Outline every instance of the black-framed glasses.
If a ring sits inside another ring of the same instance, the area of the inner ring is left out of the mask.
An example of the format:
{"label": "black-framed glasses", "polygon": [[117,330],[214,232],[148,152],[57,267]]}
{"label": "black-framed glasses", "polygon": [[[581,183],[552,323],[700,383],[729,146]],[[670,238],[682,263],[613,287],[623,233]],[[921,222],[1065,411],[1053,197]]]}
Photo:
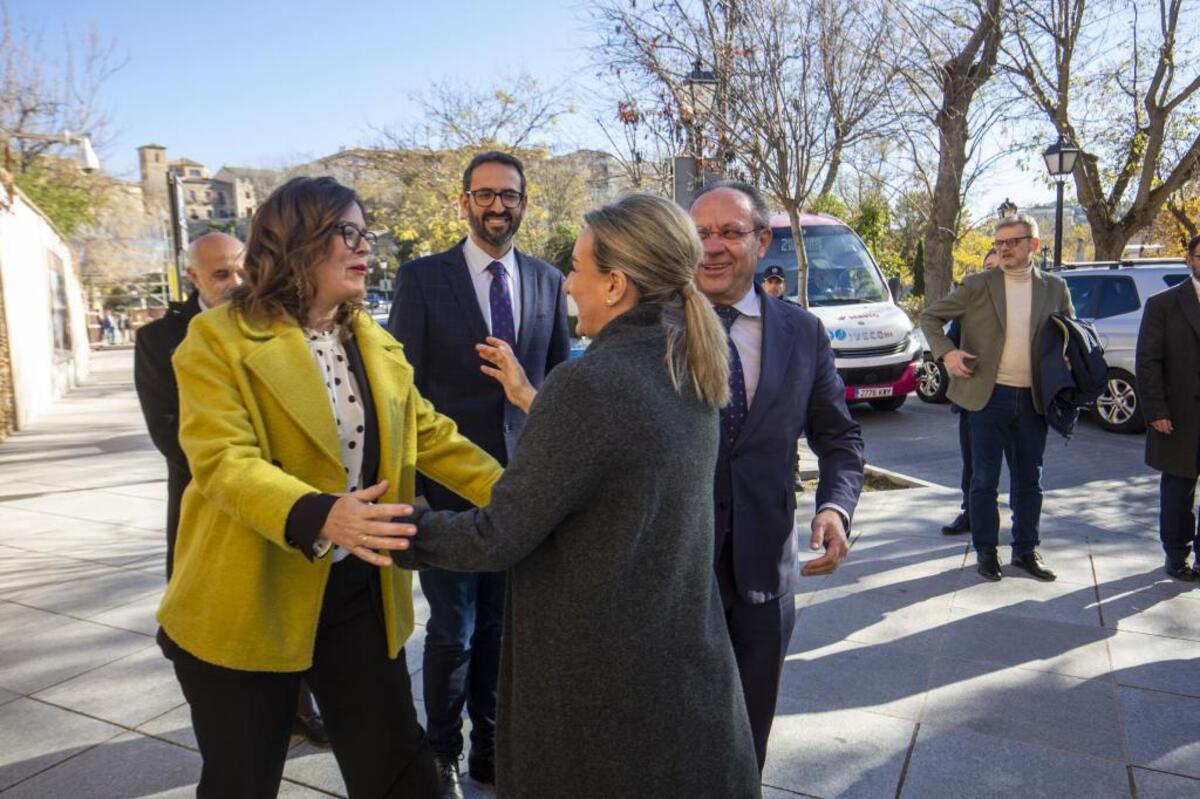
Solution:
{"label": "black-framed glasses", "polygon": [[518,207],[525,196],[523,193],[513,190],[508,190],[497,192],[491,189],[481,189],[477,190],[470,190],[463,192],[472,198],[477,207],[483,208],[490,207],[498,195],[503,206],[508,209],[514,209]]}
{"label": "black-framed glasses", "polygon": [[361,241],[366,240],[369,246],[374,247],[377,240],[377,234],[371,231],[360,228],[354,224],[349,222],[342,222],[334,225],[332,228],[340,233],[345,244],[350,250],[357,250]]}
{"label": "black-framed glasses", "polygon": [[998,251],[1007,247],[1015,247],[1020,241],[1032,239],[1032,235],[1023,235],[1025,236],[1001,239],[995,239],[994,244],[997,251]]}
{"label": "black-framed glasses", "polygon": [[736,228],[723,228],[719,230],[711,230],[704,228],[697,228],[697,235],[703,243],[713,236],[718,236],[728,242],[735,242],[741,240],[750,235],[756,234],[767,228],[761,226],[757,226],[747,230],[743,230]]}

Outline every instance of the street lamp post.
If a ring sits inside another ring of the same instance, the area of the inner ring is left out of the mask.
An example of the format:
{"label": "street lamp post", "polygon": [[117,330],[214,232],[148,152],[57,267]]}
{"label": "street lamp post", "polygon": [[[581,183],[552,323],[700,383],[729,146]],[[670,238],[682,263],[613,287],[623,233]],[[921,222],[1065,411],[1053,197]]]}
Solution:
{"label": "street lamp post", "polygon": [[1044,151],[1043,156],[1049,173],[1056,182],[1056,212],[1054,252],[1054,266],[1059,269],[1062,265],[1063,217],[1063,187],[1066,176],[1072,173],[1080,149],[1075,145],[1067,134],[1060,134],[1058,141],[1054,142]]}
{"label": "street lamp post", "polygon": [[676,203],[685,207],[689,205],[696,192],[705,182],[705,171],[703,167],[703,134],[699,122],[711,113],[716,93],[717,81],[714,71],[702,69],[701,61],[696,61],[684,84],[690,101],[689,106],[682,115],[688,124],[690,152],[674,159],[675,176],[674,189]]}
{"label": "street lamp post", "polygon": [[1007,197],[999,206],[997,210],[998,216],[1001,220],[1016,215],[1018,211],[1018,206]]}

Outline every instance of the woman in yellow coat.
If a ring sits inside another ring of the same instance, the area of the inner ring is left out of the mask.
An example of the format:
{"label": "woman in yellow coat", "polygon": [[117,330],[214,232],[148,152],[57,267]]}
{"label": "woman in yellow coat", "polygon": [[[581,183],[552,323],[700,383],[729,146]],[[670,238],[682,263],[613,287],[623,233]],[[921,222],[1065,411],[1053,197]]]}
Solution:
{"label": "woman in yellow coat", "polygon": [[180,440],[194,477],[184,496],[173,573],[158,613],[159,639],[188,701],[203,762],[198,797],[274,797],[280,783],[300,679],[308,682],[321,708],[336,757],[351,797],[434,796],[438,781],[416,716],[402,646],[414,628],[410,573],[392,566],[387,550],[406,549],[413,527],[390,520],[408,512],[418,470],[478,505],[486,504],[501,468],[418,395],[402,347],[361,309],[372,235],[366,230],[362,204],[353,191],[328,178],[296,178],[275,191],[254,215],[246,247],[244,284],[229,305],[197,315],[173,360],[180,390]]}

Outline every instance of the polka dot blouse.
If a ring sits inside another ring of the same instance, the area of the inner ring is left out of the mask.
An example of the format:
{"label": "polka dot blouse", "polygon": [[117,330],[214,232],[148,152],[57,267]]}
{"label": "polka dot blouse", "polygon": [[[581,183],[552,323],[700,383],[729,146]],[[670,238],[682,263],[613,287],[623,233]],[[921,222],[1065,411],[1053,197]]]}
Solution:
{"label": "polka dot blouse", "polygon": [[[305,328],[304,333],[331,403],[340,445],[340,452],[346,479],[346,492],[364,488],[362,471],[365,434],[365,416],[358,384],[350,368],[345,347],[336,330],[323,333]],[[349,553],[339,548],[332,555],[334,562],[343,558]]]}

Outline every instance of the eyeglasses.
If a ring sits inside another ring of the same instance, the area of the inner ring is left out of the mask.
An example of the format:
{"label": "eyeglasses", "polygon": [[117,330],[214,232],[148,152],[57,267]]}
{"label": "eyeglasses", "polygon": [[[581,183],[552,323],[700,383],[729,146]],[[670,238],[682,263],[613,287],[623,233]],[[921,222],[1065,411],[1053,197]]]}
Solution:
{"label": "eyeglasses", "polygon": [[362,240],[366,240],[369,246],[374,247],[377,240],[377,235],[369,230],[361,229],[352,223],[346,222],[334,224],[333,229],[339,231],[346,246],[351,250],[357,250]]}
{"label": "eyeglasses", "polygon": [[497,191],[490,189],[471,190],[463,192],[471,197],[476,205],[481,208],[490,207],[498,195],[504,208],[514,209],[519,206],[525,195],[515,190]]}
{"label": "eyeglasses", "polygon": [[1007,247],[1015,247],[1020,241],[1032,239],[1032,234],[1018,237],[1002,239],[996,239],[993,244],[998,251]]}
{"label": "eyeglasses", "polygon": [[728,242],[736,242],[750,235],[755,234],[765,229],[762,227],[755,227],[748,230],[742,230],[735,228],[725,228],[713,231],[703,228],[697,228],[697,235],[703,243],[713,236],[718,236]]}

